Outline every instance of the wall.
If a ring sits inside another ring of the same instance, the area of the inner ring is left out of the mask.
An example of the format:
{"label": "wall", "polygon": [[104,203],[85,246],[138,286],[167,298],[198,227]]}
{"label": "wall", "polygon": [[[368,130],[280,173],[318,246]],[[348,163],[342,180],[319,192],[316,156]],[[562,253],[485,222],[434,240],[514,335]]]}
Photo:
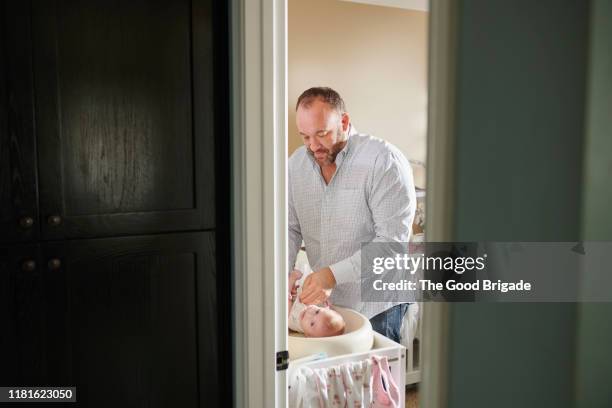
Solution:
{"label": "wall", "polygon": [[288,4],[289,126],[289,155],[302,144],[295,125],[295,102],[302,91],[312,86],[329,86],[337,90],[343,97],[356,127],[360,132],[366,132],[389,141],[399,147],[408,158],[425,162],[426,149],[427,69],[427,22],[428,16],[426,12],[368,5],[332,0],[289,0]]}
{"label": "wall", "polygon": [[[581,230],[580,212],[584,135],[585,91],[588,43],[588,2],[569,0],[543,0],[536,2],[525,0],[464,0],[459,3],[457,88],[455,240],[524,241],[571,241],[579,239]],[[449,407],[572,407],[574,399],[577,305],[572,303],[551,304],[452,304],[451,309],[449,388]]]}
{"label": "wall", "polygon": [[[610,211],[612,200],[612,184],[609,179],[612,172],[612,138],[609,133],[612,128],[612,57],[612,3],[608,0],[592,0],[591,7],[590,51],[587,109],[585,164],[585,173],[583,195],[583,240],[588,241],[612,241],[612,215]],[[612,393],[610,389],[610,379],[612,375],[612,360],[610,349],[612,342],[612,303],[585,303],[579,305],[578,316],[576,406],[580,408],[603,408],[612,406]],[[608,276],[595,282],[585,282],[584,288],[596,291],[602,288],[608,291],[612,284],[612,278]]]}

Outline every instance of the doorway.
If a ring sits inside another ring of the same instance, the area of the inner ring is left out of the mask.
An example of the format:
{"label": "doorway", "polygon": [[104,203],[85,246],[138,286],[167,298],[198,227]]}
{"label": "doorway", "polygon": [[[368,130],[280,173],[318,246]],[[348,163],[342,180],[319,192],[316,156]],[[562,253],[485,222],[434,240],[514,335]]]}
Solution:
{"label": "doorway", "polygon": [[[425,220],[427,135],[427,72],[428,2],[401,2],[318,0],[310,1],[288,0],[287,24],[288,36],[287,68],[288,116],[288,156],[294,154],[305,143],[296,126],[296,102],[300,94],[308,88],[319,86],[329,87],[337,91],[344,101],[353,132],[375,136],[398,148],[408,161],[416,190],[416,209],[410,242],[425,242]],[[400,343],[406,348],[405,381],[407,391],[405,401],[407,407],[416,407],[421,373],[420,367],[423,335],[421,330],[423,303],[412,303],[403,318]],[[297,269],[311,271],[307,249],[298,254]],[[291,357],[293,349],[291,341],[288,348]]]}
{"label": "doorway", "polygon": [[[287,350],[286,267],[287,234],[286,189],[286,160],[291,147],[297,145],[288,138],[293,119],[278,112],[291,112],[293,104],[289,82],[291,73],[288,26],[292,2],[256,1],[234,6],[232,19],[241,23],[233,28],[234,135],[238,136],[234,148],[234,174],[235,209],[235,235],[241,239],[235,244],[236,268],[236,301],[236,380],[239,406],[270,406],[273,400],[278,407],[287,406],[285,371],[276,371],[275,363],[281,360],[275,352]],[[427,211],[425,221],[429,240],[445,240],[449,236],[450,226],[451,189],[449,173],[453,165],[448,156],[452,146],[451,91],[454,41],[449,37],[453,6],[433,0],[429,11],[428,94],[427,122],[436,121],[427,128],[426,157],[423,163],[427,163]],[[446,308],[442,305],[427,304],[423,307],[422,334],[433,339],[422,349],[422,383],[419,397],[431,407],[443,406],[444,397],[445,341],[443,334],[447,327]],[[248,316],[258,313],[250,323]]]}

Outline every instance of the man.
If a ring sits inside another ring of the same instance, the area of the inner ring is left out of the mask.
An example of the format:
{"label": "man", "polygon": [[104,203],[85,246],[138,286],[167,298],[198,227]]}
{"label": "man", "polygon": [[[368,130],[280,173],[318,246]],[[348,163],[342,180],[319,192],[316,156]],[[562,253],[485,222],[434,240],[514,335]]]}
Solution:
{"label": "man", "polygon": [[361,244],[369,242],[408,242],[416,207],[416,197],[410,165],[401,152],[390,144],[367,135],[358,134],[353,127],[341,96],[331,88],[316,87],[306,90],[298,99],[296,106],[296,124],[304,143],[289,159],[289,268],[294,266],[298,250],[303,239],[310,266],[314,271],[304,282],[300,300],[306,304],[317,304],[329,299],[334,304],[355,309],[370,319],[375,330],[398,342],[402,319],[407,309],[407,304],[361,302],[361,290],[359,282],[361,278]]}

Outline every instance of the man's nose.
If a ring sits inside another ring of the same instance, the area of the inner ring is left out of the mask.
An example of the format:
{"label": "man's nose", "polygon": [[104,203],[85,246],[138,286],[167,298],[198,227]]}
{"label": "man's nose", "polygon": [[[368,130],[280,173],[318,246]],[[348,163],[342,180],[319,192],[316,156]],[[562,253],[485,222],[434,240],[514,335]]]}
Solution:
{"label": "man's nose", "polygon": [[317,151],[319,149],[320,145],[320,143],[314,139],[312,139],[310,143],[310,149],[313,151]]}

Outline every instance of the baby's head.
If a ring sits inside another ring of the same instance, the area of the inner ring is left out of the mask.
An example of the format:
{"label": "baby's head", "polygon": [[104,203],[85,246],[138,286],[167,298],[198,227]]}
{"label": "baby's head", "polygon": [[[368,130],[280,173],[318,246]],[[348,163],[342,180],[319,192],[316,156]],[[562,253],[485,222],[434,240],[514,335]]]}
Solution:
{"label": "baby's head", "polygon": [[308,337],[328,337],[343,334],[345,329],[345,322],[341,315],[337,312],[328,308],[314,305],[308,305],[302,312],[300,319],[300,324],[305,336]]}

